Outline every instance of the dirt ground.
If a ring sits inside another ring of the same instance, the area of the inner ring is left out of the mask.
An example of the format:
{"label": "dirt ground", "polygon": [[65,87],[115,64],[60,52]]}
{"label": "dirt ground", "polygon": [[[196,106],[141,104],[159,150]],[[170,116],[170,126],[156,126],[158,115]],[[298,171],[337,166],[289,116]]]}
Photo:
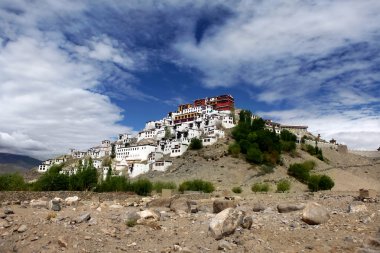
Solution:
{"label": "dirt ground", "polygon": [[[125,223],[127,213],[134,210],[147,210],[146,203],[151,199],[119,195],[120,199],[98,202],[96,194],[89,199],[81,200],[76,207],[67,206],[56,212],[43,208],[39,209],[14,203],[3,203],[1,214],[9,207],[15,214],[8,214],[0,220],[7,221],[9,227],[0,228],[0,252],[161,252],[220,252],[219,247],[221,241],[213,238],[209,232],[209,223],[214,216],[212,206],[215,196],[223,193],[217,192],[208,198],[195,200],[199,209],[197,213],[174,212],[166,207],[157,207],[151,208],[161,213],[161,219],[154,225],[138,225],[130,227]],[[240,209],[253,218],[253,226],[249,229],[244,229],[240,227],[232,234],[224,238],[231,248],[226,252],[354,252],[365,244],[368,239],[376,236],[380,226],[380,203],[362,203],[366,209],[356,213],[349,213],[348,208],[356,196],[357,192],[320,192],[315,194],[309,193],[287,193],[251,194],[241,197],[237,197]],[[307,203],[312,201],[319,203],[327,208],[331,216],[327,223],[319,225],[308,225],[301,220],[301,211],[286,213],[278,213],[276,206],[281,203]],[[72,222],[83,213],[89,213],[91,217],[89,221],[78,223]],[[266,210],[259,212],[253,212],[253,207],[259,204]],[[17,232],[21,225],[27,225],[24,232]]]}

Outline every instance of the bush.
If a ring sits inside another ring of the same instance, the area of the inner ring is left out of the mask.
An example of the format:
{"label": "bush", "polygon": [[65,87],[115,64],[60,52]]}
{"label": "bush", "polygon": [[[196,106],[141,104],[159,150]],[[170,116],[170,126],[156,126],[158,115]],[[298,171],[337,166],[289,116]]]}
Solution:
{"label": "bush", "polygon": [[250,162],[258,164],[262,163],[263,159],[263,155],[261,151],[257,148],[253,147],[250,147],[247,152],[246,158],[248,162]]}
{"label": "bush", "polygon": [[25,182],[23,176],[18,173],[8,173],[6,174],[0,175],[0,191],[18,191],[27,190],[28,186]]}
{"label": "bush", "polygon": [[295,135],[289,131],[287,130],[282,130],[280,134],[281,141],[282,140],[287,142],[291,142],[295,143],[297,140],[297,139],[296,135]]}
{"label": "bush", "polygon": [[322,190],[331,190],[334,186],[335,184],[332,178],[326,175],[322,175],[320,178],[319,183],[319,189]]}
{"label": "bush", "polygon": [[123,176],[108,176],[107,179],[98,184],[95,190],[95,191],[100,192],[118,192],[133,191],[133,189],[132,185],[128,179],[127,179]]}
{"label": "bush", "polygon": [[192,150],[198,150],[202,148],[203,146],[203,144],[201,140],[197,138],[195,138],[191,139],[191,141],[189,147]]}
{"label": "bush", "polygon": [[214,185],[211,182],[205,181],[198,179],[197,179],[190,181],[186,181],[180,184],[178,190],[183,193],[185,191],[201,191],[206,193],[210,193],[214,191],[215,189]]}
{"label": "bush", "polygon": [[135,193],[142,196],[146,196],[152,192],[153,188],[153,184],[147,179],[138,179],[138,180],[132,183],[132,188]]}
{"label": "bush", "polygon": [[262,165],[260,168],[260,170],[258,174],[257,175],[257,176],[261,176],[267,174],[273,173],[274,171],[274,167],[271,165]]}
{"label": "bush", "polygon": [[277,183],[277,192],[285,192],[290,190],[291,185],[290,181],[289,181],[285,179],[281,180]]}
{"label": "bush", "polygon": [[310,175],[310,172],[313,168],[314,170],[315,163],[312,161],[307,161],[303,163],[302,164],[298,163],[293,164],[289,166],[288,171],[288,175],[295,177],[298,180],[303,183],[308,183]]}
{"label": "bush", "polygon": [[241,151],[240,146],[238,143],[232,143],[234,144],[230,144],[228,150],[231,155],[236,158],[238,157]]}
{"label": "bush", "polygon": [[311,175],[309,180],[308,185],[309,190],[315,192],[315,191],[324,190],[331,190],[334,186],[335,184],[333,180],[329,176],[325,175]]}
{"label": "bush", "polygon": [[290,152],[294,150],[296,150],[296,143],[291,141],[281,141],[281,149],[286,152]]}
{"label": "bush", "polygon": [[242,193],[242,188],[240,187],[233,187],[232,190],[232,192],[239,194]]}
{"label": "bush", "polygon": [[173,182],[164,182],[158,181],[153,183],[153,191],[154,189],[157,193],[161,193],[162,191],[162,189],[173,189],[173,190],[177,188],[177,185]]}
{"label": "bush", "polygon": [[252,185],[251,190],[254,192],[267,192],[271,189],[270,188],[268,183],[256,183]]}

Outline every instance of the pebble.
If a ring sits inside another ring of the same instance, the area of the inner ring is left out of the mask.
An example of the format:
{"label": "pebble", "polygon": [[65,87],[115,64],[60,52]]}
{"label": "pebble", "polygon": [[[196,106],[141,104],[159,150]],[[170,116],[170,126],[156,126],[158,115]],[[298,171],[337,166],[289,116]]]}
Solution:
{"label": "pebble", "polygon": [[24,225],[24,224],[20,226],[17,230],[17,232],[22,233],[26,231],[28,229],[26,225]]}

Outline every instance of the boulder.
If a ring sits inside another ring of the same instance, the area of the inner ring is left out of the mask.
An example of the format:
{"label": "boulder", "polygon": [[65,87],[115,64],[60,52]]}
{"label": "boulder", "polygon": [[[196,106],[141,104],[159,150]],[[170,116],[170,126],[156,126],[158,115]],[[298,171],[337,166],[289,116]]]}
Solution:
{"label": "boulder", "polygon": [[75,223],[82,223],[82,222],[90,220],[91,216],[90,213],[85,213],[81,215],[76,218],[75,218],[74,222],[75,220]]}
{"label": "boulder", "polygon": [[364,212],[368,211],[366,206],[363,202],[357,201],[352,202],[349,206],[349,213],[355,213]]}
{"label": "boulder", "polygon": [[232,250],[233,248],[232,244],[225,240],[220,240],[218,244],[218,250],[222,250],[226,251],[228,250]]}
{"label": "boulder", "polygon": [[40,199],[34,200],[36,199],[32,199],[30,202],[30,206],[34,208],[48,208],[48,201]]}
{"label": "boulder", "polygon": [[170,210],[176,212],[182,211],[186,212],[190,212],[190,206],[187,199],[185,198],[177,198],[172,200],[170,206]]}
{"label": "boulder", "polygon": [[8,215],[9,214],[14,214],[14,212],[11,208],[7,207],[4,209],[4,214]]}
{"label": "boulder", "polygon": [[136,213],[139,217],[137,221],[138,224],[142,224],[148,222],[146,221],[151,222],[159,221],[160,219],[160,213],[153,210],[148,209]]}
{"label": "boulder", "polygon": [[146,205],[148,208],[155,207],[165,207],[169,208],[172,200],[170,199],[172,198],[156,198],[158,199],[154,199],[146,204]]}
{"label": "boulder", "polygon": [[6,228],[10,227],[10,224],[8,223],[9,222],[3,219],[0,219],[0,228]]}
{"label": "boulder", "polygon": [[316,225],[324,223],[328,221],[330,217],[328,210],[323,206],[315,202],[311,202],[306,205],[306,206],[303,211],[302,218],[302,220],[306,223],[310,225]]}
{"label": "boulder", "polygon": [[214,213],[218,213],[228,208],[235,208],[237,205],[235,201],[233,200],[219,199],[215,199],[213,203],[213,211]]}
{"label": "boulder", "polygon": [[254,204],[252,208],[253,212],[261,212],[265,210],[265,206],[264,205],[260,203],[255,203],[257,204]]}
{"label": "boulder", "polygon": [[305,204],[295,204],[287,203],[277,204],[277,209],[279,213],[286,213],[296,211],[303,210],[305,208]]}
{"label": "boulder", "polygon": [[251,228],[253,223],[253,219],[252,216],[245,216],[242,221],[241,226],[246,229],[250,229]]}
{"label": "boulder", "polygon": [[234,233],[236,229],[242,222],[244,215],[242,211],[231,208],[227,208],[217,214],[210,222],[209,226],[209,230],[211,234],[214,238],[218,240],[223,238],[223,237]]}
{"label": "boulder", "polygon": [[60,201],[55,199],[51,200],[48,203],[48,209],[51,210],[56,211],[60,211],[61,209]]}
{"label": "boulder", "polygon": [[17,232],[22,233],[26,231],[27,230],[27,226],[25,225],[21,225],[17,230]]}
{"label": "boulder", "polygon": [[65,204],[69,206],[76,206],[78,204],[79,200],[80,200],[78,196],[75,196],[71,197],[67,197],[65,200]]}

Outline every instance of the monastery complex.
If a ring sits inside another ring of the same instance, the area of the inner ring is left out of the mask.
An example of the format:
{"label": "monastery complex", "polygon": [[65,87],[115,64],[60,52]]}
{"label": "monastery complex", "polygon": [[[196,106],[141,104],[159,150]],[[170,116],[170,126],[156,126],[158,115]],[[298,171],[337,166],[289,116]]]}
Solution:
{"label": "monastery complex", "polygon": [[[193,103],[179,105],[177,111],[168,113],[165,118],[155,121],[150,121],[145,124],[145,128],[136,135],[127,134],[119,134],[116,141],[104,140],[99,146],[93,147],[85,151],[71,150],[70,154],[56,159],[50,159],[44,162],[39,166],[38,172],[45,173],[52,165],[64,163],[69,159],[82,160],[91,158],[93,162],[94,167],[101,171],[104,178],[111,168],[113,175],[127,175],[132,178],[150,171],[166,171],[172,164],[171,158],[177,157],[183,155],[189,147],[190,143],[193,138],[197,138],[201,140],[204,146],[212,145],[220,139],[225,138],[225,130],[234,127],[237,122],[240,110],[235,110],[234,99],[231,95],[221,95],[216,97],[197,99]],[[298,140],[307,132],[307,126],[285,126],[268,120],[266,121],[268,129],[279,133],[285,129],[290,131],[297,135]],[[64,168],[61,173],[73,174],[77,172],[77,164]],[[111,156],[111,154],[114,158],[110,167],[105,166],[103,160]]]}

